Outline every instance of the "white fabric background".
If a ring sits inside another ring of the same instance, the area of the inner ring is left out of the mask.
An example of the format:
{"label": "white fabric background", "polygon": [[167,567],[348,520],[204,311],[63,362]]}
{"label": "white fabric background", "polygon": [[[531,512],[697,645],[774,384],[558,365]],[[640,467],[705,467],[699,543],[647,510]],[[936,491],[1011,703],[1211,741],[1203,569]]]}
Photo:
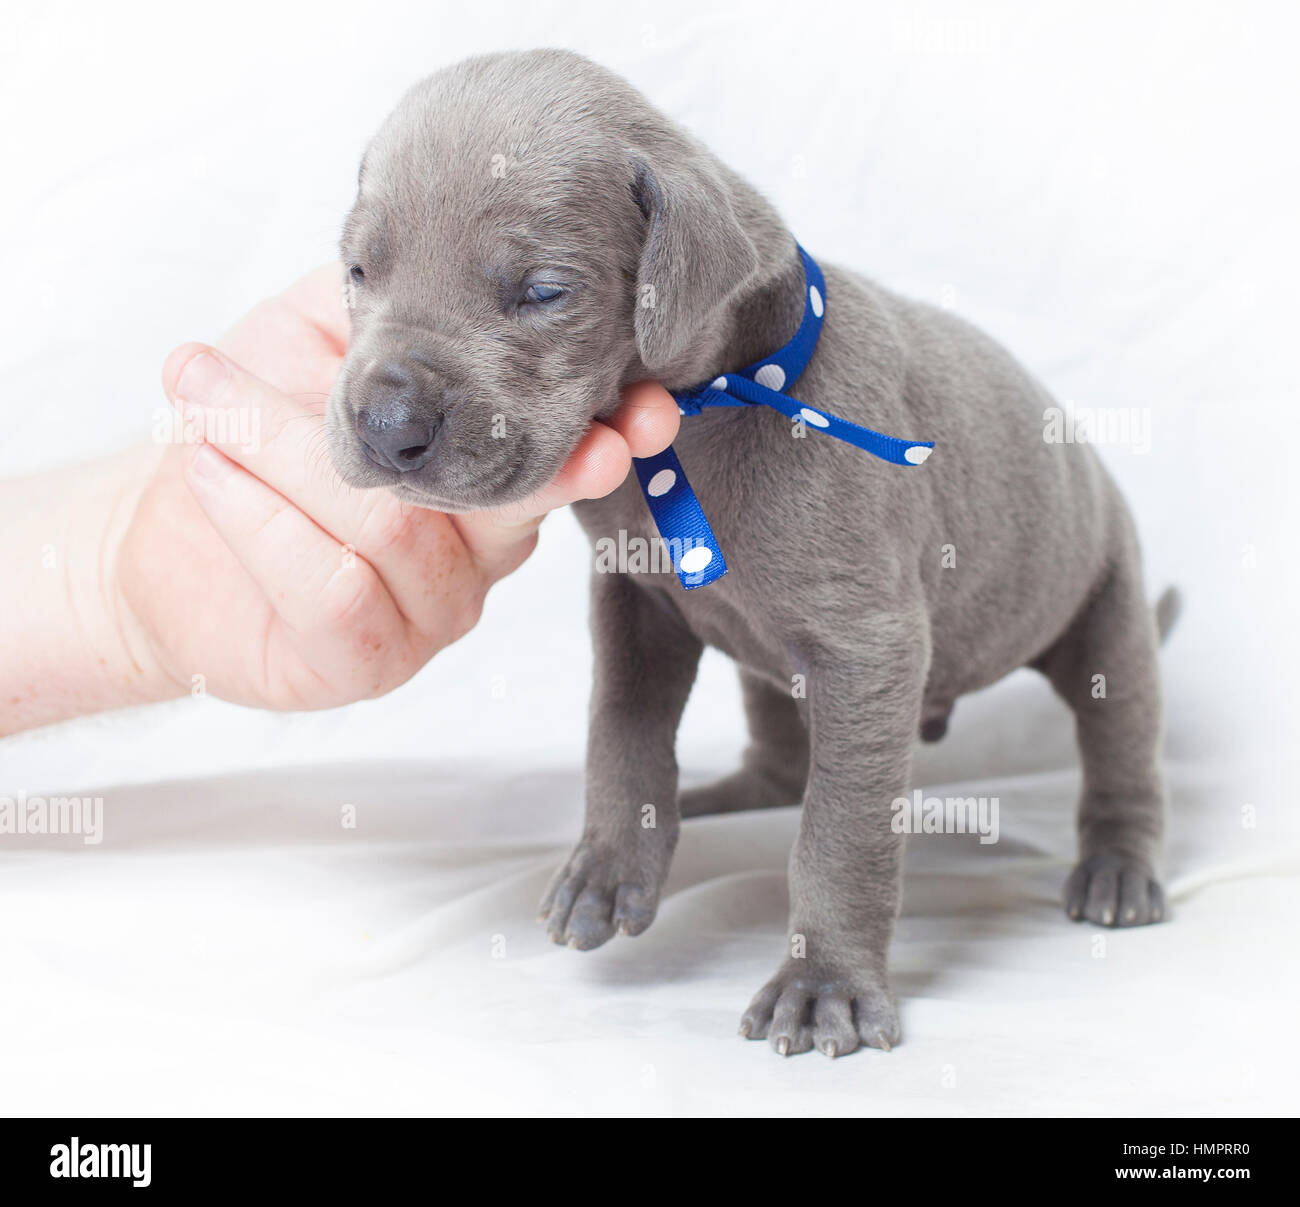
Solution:
{"label": "white fabric background", "polygon": [[[6,235],[0,318],[0,473],[72,462],[148,437],[164,354],[183,339],[212,339],[255,301],[331,255],[364,141],[409,82],[477,50],[567,44],[624,73],[771,195],[807,247],[982,323],[1074,405],[1151,408],[1152,451],[1103,450],[1139,518],[1152,591],[1178,581],[1189,607],[1166,655],[1172,925],[1105,935],[1063,919],[1058,890],[1070,864],[1077,769],[1067,713],[1027,671],[960,705],[947,741],[918,754],[916,785],[1001,798],[1003,840],[994,848],[943,835],[910,839],[905,909],[893,953],[906,1041],[895,1053],[783,1061],[733,1035],[740,1012],[780,957],[793,809],[688,823],[656,927],[587,956],[548,946],[532,919],[537,895],[578,829],[587,677],[584,540],[567,513],[548,519],[538,555],[492,594],[480,627],[389,698],[323,714],[275,716],[200,700],[76,722],[0,743],[0,795],[98,789],[108,812],[103,847],[0,839],[0,1112],[242,1112],[1293,1113],[1296,1104],[1297,858],[1294,679],[1295,497],[1289,442],[1295,419],[1295,19],[1286,5],[1110,4],[463,4],[321,1],[300,5],[36,5],[11,16],[0,68],[0,228]],[[681,759],[689,780],[729,768],[743,740],[730,668],[709,657],[682,730]],[[340,828],[342,805],[357,806],[358,829]]]}

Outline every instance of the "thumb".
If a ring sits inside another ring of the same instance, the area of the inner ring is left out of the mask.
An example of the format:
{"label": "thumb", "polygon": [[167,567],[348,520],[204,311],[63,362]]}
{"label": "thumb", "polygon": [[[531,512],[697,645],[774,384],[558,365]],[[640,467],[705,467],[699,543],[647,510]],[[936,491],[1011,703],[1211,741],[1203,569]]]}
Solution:
{"label": "thumb", "polygon": [[470,552],[493,581],[515,570],[535,548],[540,522],[550,511],[581,499],[604,497],[619,487],[628,475],[633,457],[648,457],[668,447],[678,430],[679,414],[672,396],[658,383],[644,382],[627,387],[618,411],[605,422],[594,422],[554,479],[535,494],[507,508],[453,517]]}

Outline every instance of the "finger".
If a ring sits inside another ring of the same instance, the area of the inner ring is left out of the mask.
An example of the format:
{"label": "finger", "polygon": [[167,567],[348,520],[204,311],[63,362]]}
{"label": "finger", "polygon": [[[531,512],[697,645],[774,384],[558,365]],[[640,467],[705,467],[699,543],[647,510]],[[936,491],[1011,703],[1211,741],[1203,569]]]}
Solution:
{"label": "finger", "polygon": [[353,556],[286,499],[208,444],[199,444],[186,462],[186,481],[199,506],[292,635],[312,642],[312,660],[328,683],[340,675],[352,680],[358,661],[366,660],[368,674],[383,679],[377,661],[404,648],[402,617],[376,573],[363,558]]}
{"label": "finger", "polygon": [[164,386],[183,412],[202,400],[195,428],[203,437],[345,548],[355,550],[378,573],[399,610],[414,628],[444,644],[473,626],[486,584],[457,528],[445,514],[402,503],[386,490],[358,491],[346,485],[336,473],[324,447],[322,421],[215,350],[196,344],[176,349],[164,367]]}
{"label": "finger", "polygon": [[386,490],[353,490],[338,477],[324,447],[322,421],[224,356],[202,345],[185,345],[172,354],[164,368],[164,385],[183,412],[191,415],[196,400],[202,400],[197,421],[186,420],[187,440],[199,435],[347,550],[355,550],[379,575],[400,611],[420,631],[446,641],[448,626],[462,631],[473,622],[474,600],[481,598],[483,584],[455,525],[444,514],[401,503]]}
{"label": "finger", "polygon": [[309,408],[242,368],[229,356],[203,344],[189,343],[174,349],[163,364],[163,389],[185,419],[187,441],[203,439],[285,494],[306,478],[302,471],[308,437],[322,424]]}
{"label": "finger", "polygon": [[[553,480],[530,498],[498,514],[506,522],[543,516],[549,511],[581,499],[604,497],[623,483],[630,469],[630,458],[651,456],[665,449],[676,436],[680,418],[677,406],[669,392],[656,382],[643,382],[627,387],[618,410],[605,422],[593,423],[586,436]],[[622,445],[608,438],[609,431],[621,438]]]}
{"label": "finger", "polygon": [[336,473],[325,448],[323,418],[242,368],[229,357],[202,344],[185,344],[172,352],[163,366],[163,385],[169,397],[182,413],[187,442],[204,440],[307,513],[342,544],[359,545],[356,538],[372,505],[367,493],[350,489]]}
{"label": "finger", "polygon": [[554,478],[532,496],[506,508],[490,513],[504,525],[539,519],[552,510],[581,499],[600,498],[618,488],[626,478],[631,468],[631,453],[625,440],[609,426],[596,421],[592,425]]}
{"label": "finger", "polygon": [[665,388],[656,382],[647,381],[633,384],[624,389],[620,408],[606,423],[622,435],[633,457],[649,457],[663,451],[676,437],[680,422],[680,415],[676,402]]}

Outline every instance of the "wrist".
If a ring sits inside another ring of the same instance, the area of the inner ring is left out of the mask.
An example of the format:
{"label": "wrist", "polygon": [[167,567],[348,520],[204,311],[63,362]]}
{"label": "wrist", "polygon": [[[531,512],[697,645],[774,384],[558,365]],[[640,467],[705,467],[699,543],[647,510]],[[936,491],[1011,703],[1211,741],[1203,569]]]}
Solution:
{"label": "wrist", "polygon": [[[134,534],[144,494],[159,472],[165,448],[138,448],[115,458],[104,484],[104,519],[91,550],[93,560],[80,560],[81,593],[85,600],[86,632],[94,637],[93,645],[106,650],[104,693],[115,701],[106,708],[157,702],[183,695],[187,688],[167,667],[154,633],[131,603],[131,592],[125,589],[124,578],[143,549],[150,559],[168,560],[172,556],[160,540],[140,539]],[[159,573],[174,572],[171,564]],[[136,566],[137,576],[148,571]]]}
{"label": "wrist", "polygon": [[13,611],[0,639],[0,734],[48,724],[86,713],[158,701],[181,693],[167,674],[119,589],[119,551],[160,449],[138,449],[85,466],[72,467],[0,484],[4,499],[0,511]]}

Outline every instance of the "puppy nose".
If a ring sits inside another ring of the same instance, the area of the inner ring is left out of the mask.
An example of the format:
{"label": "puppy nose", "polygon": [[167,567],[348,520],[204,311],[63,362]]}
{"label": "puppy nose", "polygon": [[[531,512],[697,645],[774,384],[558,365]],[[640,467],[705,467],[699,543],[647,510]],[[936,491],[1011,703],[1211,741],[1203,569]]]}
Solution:
{"label": "puppy nose", "polygon": [[427,464],[433,454],[433,443],[438,425],[436,421],[415,415],[415,393],[412,378],[400,365],[385,363],[372,377],[370,397],[355,417],[358,436],[371,459],[384,468],[407,472],[416,470]]}
{"label": "puppy nose", "polygon": [[416,470],[425,465],[433,455],[433,441],[437,426],[426,420],[419,420],[407,414],[402,416],[381,415],[365,408],[357,416],[358,434],[370,457],[383,467],[404,472]]}

